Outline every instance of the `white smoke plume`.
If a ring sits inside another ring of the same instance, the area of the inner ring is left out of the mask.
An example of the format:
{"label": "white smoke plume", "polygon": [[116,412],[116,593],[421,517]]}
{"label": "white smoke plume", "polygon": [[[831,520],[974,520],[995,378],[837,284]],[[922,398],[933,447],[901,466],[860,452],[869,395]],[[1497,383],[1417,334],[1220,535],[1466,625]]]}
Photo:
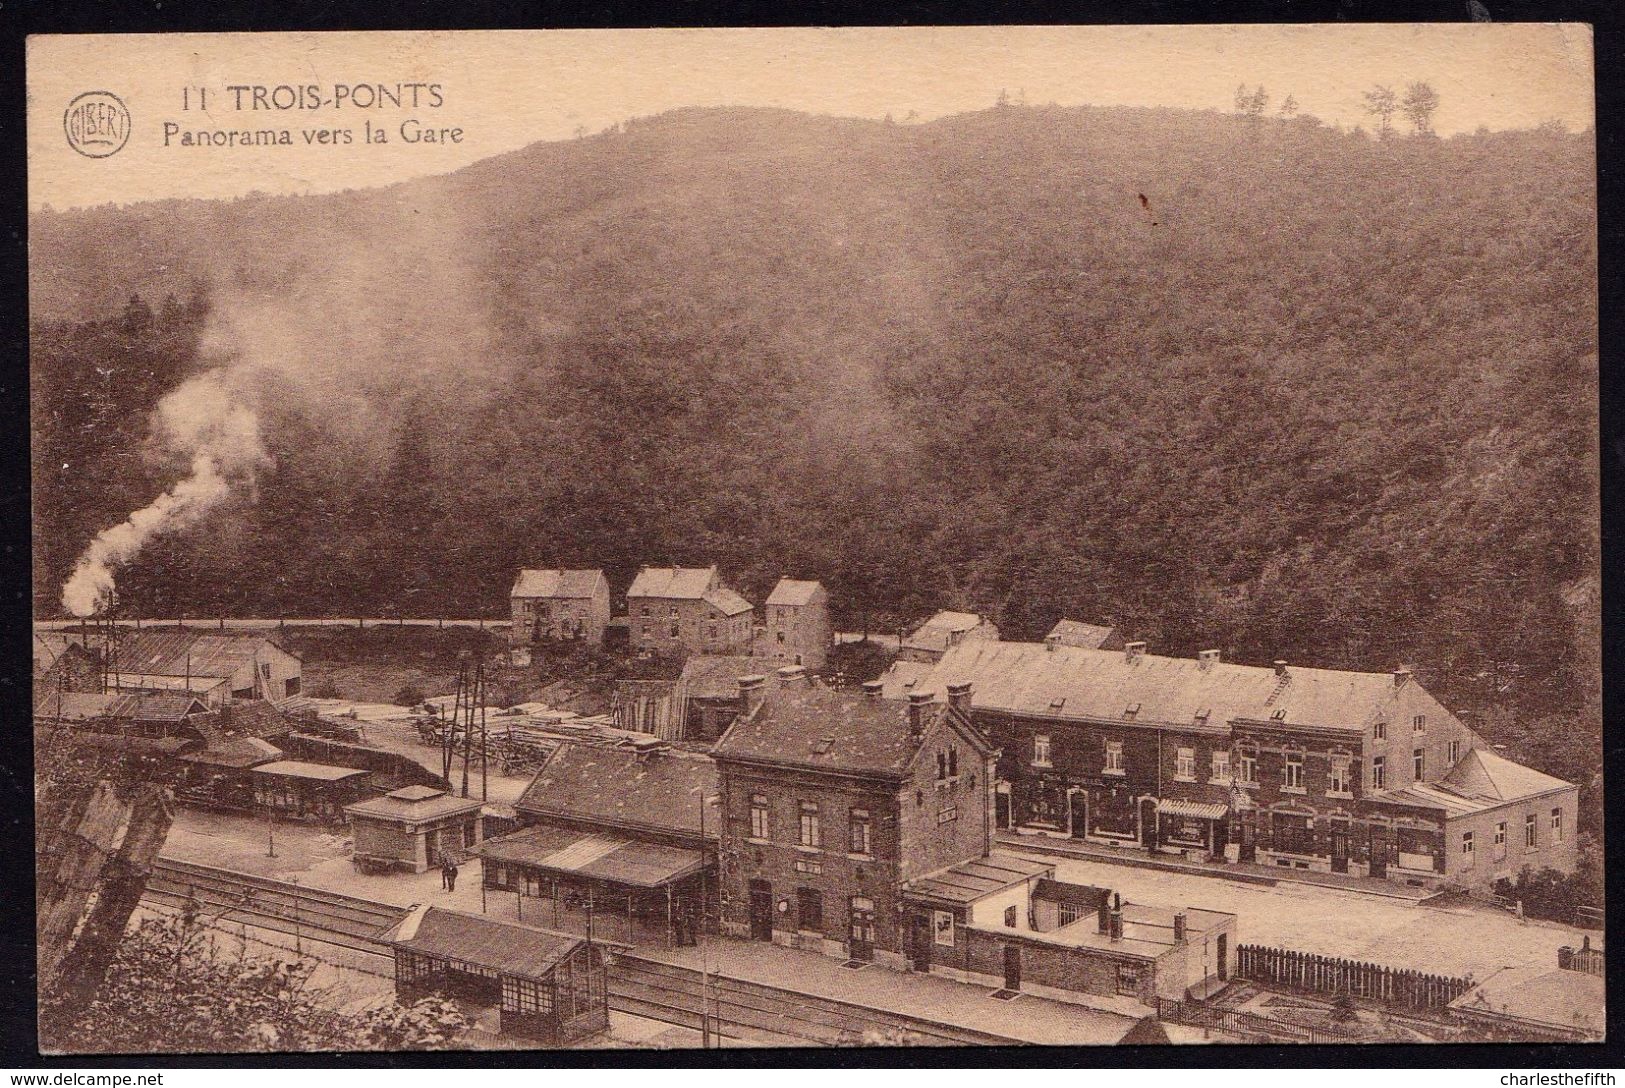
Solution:
{"label": "white smoke plume", "polygon": [[169,452],[189,458],[190,474],[149,504],[98,535],[87,548],[63,588],[62,602],[74,617],[89,617],[110,604],[115,586],[115,571],[135,558],[145,544],[156,535],[187,528],[230,495],[235,484],[251,481],[255,472],[270,461],[261,442],[257,416],[229,386],[223,371],[211,370],[189,380],[159,401],[154,433]]}

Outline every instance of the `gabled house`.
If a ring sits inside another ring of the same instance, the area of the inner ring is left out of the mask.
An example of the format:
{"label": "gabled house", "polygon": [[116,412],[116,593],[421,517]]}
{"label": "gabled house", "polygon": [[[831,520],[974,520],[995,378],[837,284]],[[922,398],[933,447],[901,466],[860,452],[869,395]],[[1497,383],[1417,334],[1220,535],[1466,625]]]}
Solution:
{"label": "gabled house", "polygon": [[827,590],[818,581],[781,578],[765,602],[762,633],[755,643],[752,653],[775,667],[798,665],[817,670],[825,664],[833,637],[833,629],[829,615]]}
{"label": "gabled house", "polygon": [[244,633],[211,633],[182,629],[164,630],[118,631],[112,641],[92,646],[94,652],[103,656],[107,687],[114,690],[159,692],[168,691],[191,692],[213,709],[232,702],[279,700],[300,694],[302,660],[268,636]]}
{"label": "gabled house", "polygon": [[1412,884],[1486,889],[1497,874],[1482,851],[1503,847],[1512,876],[1526,842],[1532,864],[1572,869],[1576,788],[1504,760],[1419,685],[1408,670],[1367,673],[1288,665],[1253,666],[1225,663],[1216,650],[1186,659],[1149,654],[1143,642],[1127,642],[1121,651],[1069,647],[1052,640],[1041,644],[974,640],[953,648],[912,689],[937,692],[956,682],[973,684],[975,723],[1001,751],[996,811],[1000,827],[1031,834],[1065,836],[1162,853],[1381,877]]}
{"label": "gabled house", "polygon": [[671,655],[687,653],[744,654],[750,650],[754,609],[750,602],[724,584],[715,565],[705,568],[641,568],[627,593],[630,645],[641,651]]}
{"label": "gabled house", "polygon": [[998,628],[978,614],[945,610],[938,612],[901,639],[897,661],[907,662],[936,663],[952,648],[966,642],[996,640],[1000,637]]}
{"label": "gabled house", "polygon": [[1045,637],[1046,644],[1053,641],[1056,645],[1090,649],[1121,650],[1125,642],[1114,626],[1087,623],[1063,618],[1055,624]]}
{"label": "gabled house", "polygon": [[610,618],[611,606],[609,583],[601,570],[523,569],[518,574],[510,593],[511,615],[510,646],[516,648],[554,640],[580,640],[601,645]]}
{"label": "gabled house", "polygon": [[760,675],[740,678],[741,713],[713,749],[722,793],[721,925],[725,933],[815,950],[846,959],[906,965],[902,896],[906,882],[987,855],[992,843],[990,796],[996,753],[971,725],[963,692],[949,705],[917,699],[903,706],[879,698],[878,687],[857,695],[806,685],[790,666],[773,687]]}

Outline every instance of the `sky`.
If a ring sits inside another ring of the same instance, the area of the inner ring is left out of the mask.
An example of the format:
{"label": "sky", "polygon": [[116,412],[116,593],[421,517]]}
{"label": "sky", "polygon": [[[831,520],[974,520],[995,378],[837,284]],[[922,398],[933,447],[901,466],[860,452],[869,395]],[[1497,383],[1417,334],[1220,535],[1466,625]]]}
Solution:
{"label": "sky", "polygon": [[[1480,128],[1521,128],[1556,120],[1575,130],[1593,124],[1592,34],[1583,24],[1331,24],[1280,26],[847,28],[38,36],[28,40],[29,204],[56,208],[179,197],[232,198],[253,192],[296,193],[376,186],[449,170],[541,140],[560,140],[684,106],[777,106],[819,114],[921,121],[992,106],[1002,91],[1033,104],[1161,106],[1229,110],[1237,84],[1264,85],[1276,103],[1290,93],[1303,112],[1343,127],[1370,125],[1361,96],[1374,85],[1427,81],[1441,96],[1434,127],[1443,136]],[[110,156],[88,157],[70,146],[65,114],[75,97],[93,91],[113,94],[129,110],[129,140]],[[371,86],[416,83],[437,85],[438,106],[423,87],[415,110],[401,89],[401,107],[356,108]],[[293,143],[279,146],[186,145],[185,133],[226,141],[230,132],[286,129]],[[275,108],[277,86],[285,103],[298,87],[314,87],[322,104]],[[405,137],[453,128],[460,138],[434,143]],[[263,88],[265,109],[254,109],[254,91],[230,87]],[[367,143],[369,124],[390,142]],[[196,88],[207,89],[207,110],[198,109]]]}

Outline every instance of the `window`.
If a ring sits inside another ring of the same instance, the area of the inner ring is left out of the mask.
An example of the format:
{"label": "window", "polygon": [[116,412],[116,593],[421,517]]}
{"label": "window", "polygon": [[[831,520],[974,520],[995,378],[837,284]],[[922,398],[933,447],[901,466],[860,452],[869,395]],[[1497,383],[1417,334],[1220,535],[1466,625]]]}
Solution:
{"label": "window", "polygon": [[718,637],[718,629],[716,623],[711,623],[707,625],[707,639],[715,641]]}
{"label": "window", "polygon": [[533,980],[504,975],[502,979],[502,1008],[506,1011],[535,1015],[551,1014],[552,1009],[552,996],[550,988],[544,984]]}
{"label": "window", "polygon": [[1016,905],[1009,905],[1004,912],[1004,925],[1009,928],[1016,928],[1018,912]]}
{"label": "window", "polygon": [[1033,755],[1032,762],[1037,765],[1044,766],[1049,766],[1051,761],[1050,736],[1045,734],[1036,734],[1033,739]]}
{"label": "window", "polygon": [[1425,732],[1426,726],[1426,719],[1425,715],[1417,715],[1413,717],[1413,733],[1420,733]]}
{"label": "window", "polygon": [[1330,759],[1329,777],[1327,790],[1328,794],[1351,795],[1352,789],[1350,772],[1351,768],[1351,756],[1344,754],[1333,754]]}
{"label": "window", "polygon": [[940,751],[936,753],[937,772],[936,777],[939,782],[944,781],[947,777],[948,773],[947,768],[947,758],[946,753]]}
{"label": "window", "polygon": [[1375,790],[1385,789],[1385,758],[1379,755],[1372,758],[1371,786]]}
{"label": "window", "polygon": [[955,779],[958,777],[957,754],[957,747],[950,746],[947,757],[947,774],[950,779]]}
{"label": "window", "polygon": [[934,911],[933,916],[933,923],[934,943],[938,945],[952,947],[955,943],[954,915],[947,911]]}
{"label": "window", "polygon": [[851,811],[849,825],[849,851],[854,854],[868,855],[871,851],[870,838],[870,817],[867,810],[855,809]]}
{"label": "window", "polygon": [[647,639],[651,636],[651,625],[646,623],[641,625],[641,633],[643,637]]}
{"label": "window", "polygon": [[1285,754],[1282,788],[1287,790],[1303,791],[1303,752],[1290,751]]}
{"label": "window", "polygon": [[938,815],[938,824],[943,825],[957,820],[957,805],[947,805],[940,809]]}
{"label": "window", "polygon": [[645,602],[641,609],[641,615],[644,617],[650,617],[652,614],[651,606]]}
{"label": "window", "polygon": [[1120,964],[1117,969],[1116,992],[1121,995],[1138,995],[1140,985],[1141,969],[1138,964]]}
{"label": "window", "polygon": [[670,626],[670,637],[673,639],[677,639],[680,634],[680,625],[674,622]]}
{"label": "window", "polygon": [[1535,814],[1531,813],[1526,815],[1525,828],[1525,843],[1526,849],[1535,849],[1538,845],[1538,837],[1537,820]]}
{"label": "window", "polygon": [[1078,921],[1086,915],[1082,907],[1075,903],[1063,902],[1058,904],[1058,927],[1063,927]]}
{"label": "window", "polygon": [[1563,839],[1563,814],[1561,808],[1553,808],[1551,812],[1550,826],[1553,834],[1554,841],[1561,842]]}
{"label": "window", "polygon": [[821,931],[823,927],[822,908],[822,897],[820,892],[814,889],[802,888],[797,890],[798,912],[798,929],[805,931]]}
{"label": "window", "polygon": [[296,676],[288,678],[285,682],[285,695],[290,696],[299,695],[301,688],[301,678]]}
{"label": "window", "polygon": [[1193,748],[1179,747],[1176,754],[1176,778],[1194,781],[1195,777],[1195,754]]}
{"label": "window", "polygon": [[1413,776],[1415,780],[1420,781],[1424,778],[1425,764],[1425,749],[1421,748],[1417,748],[1413,750]]}
{"label": "window", "polygon": [[1495,847],[1497,856],[1504,856],[1506,848],[1507,832],[1507,823],[1504,821],[1495,824],[1493,843]]}
{"label": "window", "polygon": [[1255,784],[1257,780],[1256,770],[1257,766],[1257,754],[1255,749],[1245,748],[1238,751],[1238,781],[1247,784]]}
{"label": "window", "polygon": [[1226,750],[1216,750],[1211,753],[1211,780],[1215,782],[1223,782],[1228,780],[1230,776],[1230,762],[1229,757],[1230,753]]}
{"label": "window", "polygon": [[269,679],[271,675],[271,666],[269,662],[265,662],[260,664],[260,670],[262,678]]}
{"label": "window", "polygon": [[1461,740],[1452,740],[1448,743],[1447,750],[1447,762],[1452,766],[1459,761]]}
{"label": "window", "polygon": [[1379,721],[1374,724],[1373,731],[1373,738],[1376,740],[1382,740],[1386,739],[1386,725],[1384,721]]}
{"label": "window", "polygon": [[1112,774],[1124,774],[1123,746],[1121,741],[1105,741],[1105,773]]}
{"label": "window", "polygon": [[801,846],[816,847],[821,846],[821,839],[819,823],[819,811],[817,803],[801,802],[800,809],[799,842]]}
{"label": "window", "polygon": [[770,830],[768,800],[765,794],[753,794],[751,798],[750,813],[750,837],[755,839],[766,840],[771,838]]}
{"label": "window", "polygon": [[677,605],[671,605],[669,608],[668,613],[670,617],[675,618],[679,615],[679,611]]}
{"label": "window", "polygon": [[776,633],[776,639],[779,644],[784,644],[786,641],[786,635],[784,631],[781,630]]}
{"label": "window", "polygon": [[1471,868],[1474,861],[1474,833],[1470,831],[1463,831],[1461,839],[1461,849],[1463,868]]}

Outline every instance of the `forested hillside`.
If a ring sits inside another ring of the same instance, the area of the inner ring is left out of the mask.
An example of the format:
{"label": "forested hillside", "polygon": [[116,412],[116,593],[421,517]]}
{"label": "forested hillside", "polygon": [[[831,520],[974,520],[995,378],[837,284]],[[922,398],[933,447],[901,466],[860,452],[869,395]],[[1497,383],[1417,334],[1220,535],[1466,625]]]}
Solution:
{"label": "forested hillside", "polygon": [[776,111],[682,110],[577,141],[533,146],[450,175],[376,191],[40,213],[33,221],[36,605],[55,615],[60,584],[86,540],[171,484],[179,471],[147,436],[156,400],[186,375],[224,365],[251,391],[273,465],[195,528],[158,539],[120,579],[122,604],[142,612],[498,614],[517,565],[604,566],[621,592],[639,562],[719,563],[756,600],[781,572],[826,580],[844,626],[893,627],[941,605],[988,611],[1010,637],[1036,638],[1059,616],[1112,621],[1166,653],[1219,645],[1232,657],[1381,669],[1406,660],[1456,706],[1510,701],[1530,713],[1573,713],[1593,698],[1598,672],[1593,137],[1552,130],[1380,141],[1319,126],[1177,111],[1009,107],[914,126],[818,118]]}

